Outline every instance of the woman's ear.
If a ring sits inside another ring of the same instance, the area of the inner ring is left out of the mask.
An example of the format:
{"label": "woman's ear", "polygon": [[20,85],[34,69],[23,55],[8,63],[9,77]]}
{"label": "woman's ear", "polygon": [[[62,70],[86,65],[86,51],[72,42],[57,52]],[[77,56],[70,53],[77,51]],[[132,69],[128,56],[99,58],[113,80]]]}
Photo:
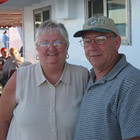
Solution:
{"label": "woman's ear", "polygon": [[67,51],[69,48],[69,42],[67,45]]}

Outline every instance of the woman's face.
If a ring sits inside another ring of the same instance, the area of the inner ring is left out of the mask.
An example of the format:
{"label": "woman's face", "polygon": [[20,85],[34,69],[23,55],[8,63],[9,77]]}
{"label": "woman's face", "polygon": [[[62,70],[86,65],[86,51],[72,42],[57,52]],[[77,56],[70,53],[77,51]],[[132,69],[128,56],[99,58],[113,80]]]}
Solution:
{"label": "woman's face", "polygon": [[60,32],[55,30],[50,33],[51,32],[45,32],[44,34],[40,35],[39,41],[36,49],[37,49],[40,62],[43,65],[48,65],[46,66],[53,65],[64,65],[66,58],[68,47],[66,42],[64,38],[60,33]]}

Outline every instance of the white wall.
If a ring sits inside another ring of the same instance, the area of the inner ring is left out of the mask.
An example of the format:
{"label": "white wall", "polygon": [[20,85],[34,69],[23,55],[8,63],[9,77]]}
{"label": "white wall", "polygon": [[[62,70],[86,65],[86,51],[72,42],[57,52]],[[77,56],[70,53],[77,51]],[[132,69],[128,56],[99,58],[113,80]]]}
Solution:
{"label": "white wall", "polygon": [[130,46],[121,46],[120,51],[120,53],[122,53],[126,54],[127,58],[128,61],[135,66],[140,69],[140,26],[139,28],[140,24],[140,10],[139,6],[140,4],[140,0],[132,0],[131,5],[131,20],[132,24],[131,22],[132,26],[132,45]]}
{"label": "white wall", "polygon": [[[62,22],[68,30],[70,42],[69,53],[69,58],[67,61],[71,63],[85,66],[90,69],[91,67],[84,54],[84,49],[81,47],[79,42],[80,38],[73,38],[73,35],[76,31],[81,30],[83,25],[85,16],[83,15],[85,14],[84,7],[84,0],[75,0],[69,1],[70,6],[67,5],[68,0],[63,0],[63,2],[65,6],[61,5],[56,5],[56,1],[54,0],[44,0],[39,4],[33,5],[30,7],[26,7],[24,10],[24,30],[25,46],[25,50],[26,56],[25,54],[25,59],[36,62],[35,61],[36,51],[35,51],[33,31],[34,31],[33,26],[33,10],[36,9],[47,6],[48,5],[52,5],[52,18],[57,20],[58,22]],[[133,3],[131,3],[132,11],[132,20],[131,18],[132,24],[132,46],[121,46],[120,49],[120,53],[122,53],[126,54],[128,61],[138,68],[140,68],[140,61],[139,63],[140,57],[140,47],[139,38],[140,26],[139,28],[140,22],[139,9],[140,1],[138,0],[133,0]],[[61,12],[57,13],[58,8],[60,11],[60,7],[62,12],[61,14]],[[70,9],[73,10],[71,14],[69,14],[70,10]],[[63,12],[67,12],[64,16],[62,15]],[[74,5],[73,9],[71,9],[72,5],[73,4]],[[59,4],[58,1],[57,4]],[[64,7],[67,6],[67,8]]]}
{"label": "white wall", "polygon": [[33,19],[32,8],[30,7],[26,7],[24,10],[23,17],[24,21],[23,28],[24,31],[23,32],[24,42],[23,43],[25,56],[25,60],[33,62],[35,61],[35,50],[34,39],[33,32],[34,34],[33,23]]}

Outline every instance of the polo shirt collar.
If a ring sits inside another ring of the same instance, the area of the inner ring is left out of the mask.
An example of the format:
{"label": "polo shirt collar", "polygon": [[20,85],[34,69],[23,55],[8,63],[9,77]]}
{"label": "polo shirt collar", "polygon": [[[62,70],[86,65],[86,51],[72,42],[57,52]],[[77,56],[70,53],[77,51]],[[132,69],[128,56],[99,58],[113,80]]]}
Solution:
{"label": "polo shirt collar", "polygon": [[[40,62],[39,64],[38,62],[35,70],[35,72],[37,79],[36,77],[37,81],[37,86],[39,86],[45,82],[49,83],[47,82],[49,82],[44,75],[42,70]],[[56,85],[61,81],[65,84],[70,84],[70,67],[68,63],[66,61],[64,68],[64,70],[60,78],[56,84]]]}
{"label": "polo shirt collar", "polygon": [[[128,64],[128,62],[126,60],[126,56],[124,54],[120,54],[120,60],[119,61],[108,74],[103,77],[98,81],[96,82],[99,83],[105,83],[105,81],[111,80],[115,78],[120,72],[121,70],[125,68]],[[95,76],[95,74],[93,68],[91,70],[91,76],[93,80]]]}
{"label": "polo shirt collar", "polygon": [[120,60],[113,68],[105,77],[105,80],[111,80],[115,78],[120,72],[121,71],[128,65],[128,62],[126,60],[126,56],[124,54],[120,54]]}

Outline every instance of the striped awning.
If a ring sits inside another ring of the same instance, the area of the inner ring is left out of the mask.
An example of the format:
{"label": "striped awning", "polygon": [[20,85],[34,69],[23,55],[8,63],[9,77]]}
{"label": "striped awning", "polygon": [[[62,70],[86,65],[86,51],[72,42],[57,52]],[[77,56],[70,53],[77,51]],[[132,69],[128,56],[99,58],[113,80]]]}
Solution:
{"label": "striped awning", "polygon": [[0,4],[1,4],[8,1],[9,0],[0,0]]}

